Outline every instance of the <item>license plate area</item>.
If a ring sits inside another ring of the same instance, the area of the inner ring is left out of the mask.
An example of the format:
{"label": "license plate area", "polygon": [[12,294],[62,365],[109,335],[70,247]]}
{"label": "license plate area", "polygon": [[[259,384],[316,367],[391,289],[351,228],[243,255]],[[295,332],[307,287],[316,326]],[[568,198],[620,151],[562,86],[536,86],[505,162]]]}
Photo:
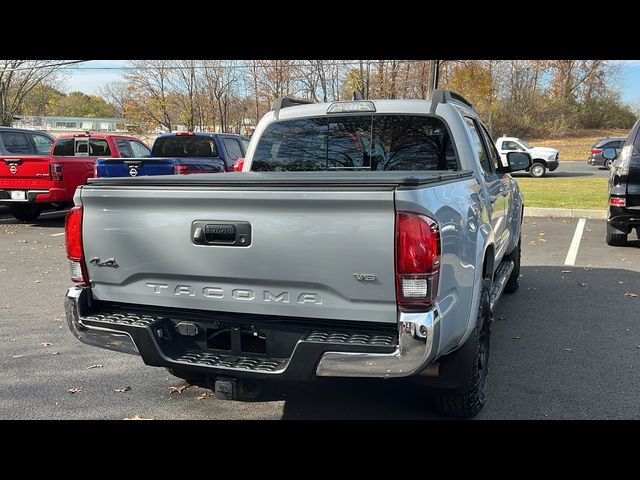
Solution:
{"label": "license plate area", "polygon": [[12,200],[25,201],[26,199],[26,192],[21,190],[14,190],[10,191],[10,196]]}

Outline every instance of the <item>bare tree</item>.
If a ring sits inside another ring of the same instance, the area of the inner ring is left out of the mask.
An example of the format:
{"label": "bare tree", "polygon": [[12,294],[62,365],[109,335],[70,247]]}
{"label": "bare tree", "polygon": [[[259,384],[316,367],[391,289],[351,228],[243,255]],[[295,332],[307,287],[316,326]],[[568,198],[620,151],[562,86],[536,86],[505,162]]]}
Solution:
{"label": "bare tree", "polygon": [[172,71],[171,66],[172,62],[167,60],[136,60],[130,62],[134,69],[132,73],[126,76],[133,86],[133,93],[137,96],[136,103],[144,116],[172,131],[173,125],[174,109],[172,104],[171,79]]}
{"label": "bare tree", "polygon": [[5,126],[10,126],[13,121],[14,115],[20,111],[26,95],[39,85],[51,82],[59,76],[61,66],[50,66],[55,62],[44,60],[0,60],[0,125]]}

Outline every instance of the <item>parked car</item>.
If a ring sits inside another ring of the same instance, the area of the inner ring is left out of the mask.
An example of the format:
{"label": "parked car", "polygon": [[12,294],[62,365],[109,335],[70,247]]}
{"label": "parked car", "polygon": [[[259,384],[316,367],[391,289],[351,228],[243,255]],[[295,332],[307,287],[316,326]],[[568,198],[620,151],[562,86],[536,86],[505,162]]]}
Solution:
{"label": "parked car", "polygon": [[559,165],[559,152],[557,149],[548,147],[534,147],[530,145],[523,140],[515,137],[501,136],[496,142],[496,146],[499,151],[503,165],[506,165],[506,154],[513,151],[523,151],[529,153],[532,158],[532,163],[531,167],[528,171],[532,177],[543,177],[547,171],[555,171]]}
{"label": "parked car", "polygon": [[46,132],[6,127],[0,127],[0,156],[21,155],[49,155],[55,138]]}
{"label": "parked car", "polygon": [[200,132],[176,132],[161,135],[155,141],[152,147],[150,156],[143,157],[137,152],[133,152],[132,158],[99,158],[96,163],[96,177],[112,177],[158,175],[207,173],[218,173],[228,171],[233,171],[233,166],[238,158],[244,157],[250,139],[241,135]]}
{"label": "parked car", "polygon": [[607,221],[606,243],[613,246],[626,246],[628,236],[634,228],[637,236],[640,240],[640,119],[632,128],[619,154],[614,148],[604,148],[602,154],[604,159],[612,162],[609,179],[609,201]]}
{"label": "parked car", "polygon": [[590,165],[603,167],[609,170],[613,161],[605,159],[602,155],[603,150],[606,148],[611,148],[615,149],[615,156],[618,156],[626,140],[626,137],[609,137],[598,140],[592,147],[590,155],[587,162]]}
{"label": "parked car", "polygon": [[462,97],[444,90],[434,90],[432,100],[368,100],[305,105],[286,99],[277,100],[260,122],[248,148],[243,175],[231,174],[97,178],[80,187],[66,219],[66,246],[75,285],[66,294],[65,309],[70,330],[85,344],[141,355],[147,365],[166,367],[176,376],[214,389],[219,398],[234,399],[255,396],[260,381],[279,380],[311,381],[316,377],[410,378],[433,393],[436,407],[447,416],[474,417],[485,404],[490,340],[491,310],[503,292],[515,292],[519,287],[523,198],[509,172],[529,168],[532,159],[527,152],[508,152],[506,168],[477,113]]}
{"label": "parked car", "polygon": [[51,146],[49,155],[44,155],[44,138],[37,140],[43,143],[40,154],[31,154],[25,150],[18,153],[15,147],[11,147],[11,155],[0,155],[0,204],[7,205],[15,218],[26,221],[36,220],[45,207],[63,208],[71,203],[76,187],[94,175],[94,165],[97,158],[106,156],[119,157],[129,155],[132,149],[149,153],[148,147],[133,137],[105,134],[69,134],[58,137]]}

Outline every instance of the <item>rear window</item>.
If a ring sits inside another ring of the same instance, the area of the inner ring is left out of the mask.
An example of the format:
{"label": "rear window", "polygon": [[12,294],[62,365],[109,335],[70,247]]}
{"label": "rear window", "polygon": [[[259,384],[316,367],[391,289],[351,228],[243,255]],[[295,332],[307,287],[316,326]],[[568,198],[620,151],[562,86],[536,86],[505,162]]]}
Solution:
{"label": "rear window", "polygon": [[252,171],[388,170],[457,170],[458,166],[455,150],[443,122],[436,117],[404,115],[363,115],[310,118],[272,123],[264,131],[254,153]]}
{"label": "rear window", "polygon": [[212,138],[201,136],[186,136],[180,136],[158,137],[155,142],[152,148],[152,157],[218,157],[218,151]]}
{"label": "rear window", "polygon": [[65,138],[63,139],[59,139],[55,145],[53,152],[53,156],[74,156],[74,138]]}
{"label": "rear window", "polygon": [[68,138],[58,139],[53,151],[53,156],[112,156],[106,139],[81,137],[74,137],[72,138]]}

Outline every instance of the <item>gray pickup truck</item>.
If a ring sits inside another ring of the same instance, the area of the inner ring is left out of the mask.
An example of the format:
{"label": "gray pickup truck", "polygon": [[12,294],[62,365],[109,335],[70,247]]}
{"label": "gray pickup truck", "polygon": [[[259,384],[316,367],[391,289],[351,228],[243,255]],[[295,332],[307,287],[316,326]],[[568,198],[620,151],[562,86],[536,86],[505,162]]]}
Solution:
{"label": "gray pickup truck", "polygon": [[243,173],[94,179],[78,189],[66,220],[67,253],[75,286],[69,289],[65,303],[69,328],[83,343],[140,355],[147,365],[166,367],[176,376],[214,389],[220,398],[251,398],[265,380],[311,381],[317,377],[373,377],[383,379],[408,377],[433,392],[436,408],[445,415],[471,418],[483,408],[488,363],[491,309],[503,291],[514,292],[519,286],[520,240],[523,203],[517,184],[507,172],[529,168],[532,160],[526,152],[509,152],[507,167],[503,167],[493,142],[472,106],[461,97],[446,90],[434,90],[432,101],[404,100],[356,101],[301,105],[286,99],[277,101],[260,122],[248,148]]}

